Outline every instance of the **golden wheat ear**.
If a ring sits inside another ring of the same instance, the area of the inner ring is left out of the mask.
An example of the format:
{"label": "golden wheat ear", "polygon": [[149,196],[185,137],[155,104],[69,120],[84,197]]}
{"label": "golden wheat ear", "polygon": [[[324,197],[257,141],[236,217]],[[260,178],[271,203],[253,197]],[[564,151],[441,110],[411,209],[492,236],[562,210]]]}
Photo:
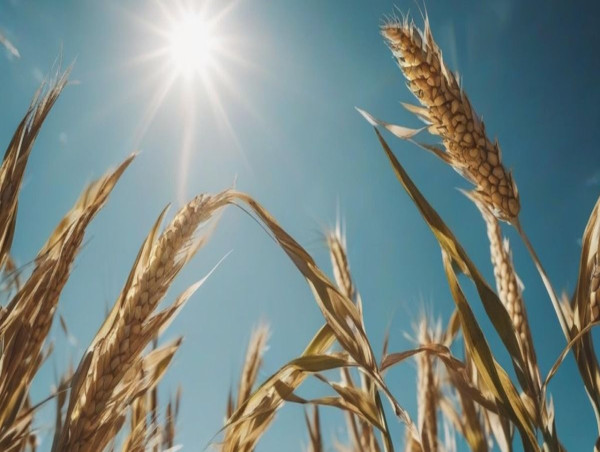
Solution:
{"label": "golden wheat ear", "polygon": [[82,452],[101,450],[120,429],[123,424],[126,409],[136,397],[138,384],[129,371],[136,366],[143,366],[145,358],[140,356],[144,349],[165,327],[186,301],[198,288],[204,280],[198,282],[182,293],[174,303],[161,312],[154,312],[176,276],[206,239],[202,236],[197,237],[196,232],[201,225],[213,217],[214,213],[225,204],[228,194],[224,192],[213,196],[207,195],[198,196],[183,206],[163,232],[158,235],[160,221],[164,215],[163,211],[141,248],[120,296],[81,361],[74,378],[64,427],[56,443],[55,451],[70,450]]}
{"label": "golden wheat ear", "polygon": [[[429,133],[441,137],[444,149],[435,146],[417,143],[442,158],[475,186],[474,192],[481,203],[497,218],[508,222],[515,226],[527,247],[544,283],[565,336],[569,339],[566,322],[554,289],[538,257],[523,230],[519,221],[520,203],[519,194],[511,173],[503,164],[501,151],[497,140],[492,141],[487,134],[484,124],[474,110],[456,75],[448,69],[442,57],[442,53],[434,39],[426,16],[422,31],[407,16],[400,20],[389,20],[381,29],[381,33],[397,61],[407,81],[407,85],[420,102],[421,106],[403,105],[427,123]],[[387,124],[370,117],[370,122],[387,128],[402,138],[413,140],[409,130],[395,130]]]}
{"label": "golden wheat ear", "polygon": [[[435,363],[431,356],[427,354],[420,354],[416,356],[417,364],[417,387],[418,425],[420,430],[422,441],[426,448],[433,451],[438,450],[438,418],[437,413],[439,401],[439,378],[436,372]],[[417,331],[417,341],[420,346],[435,343],[439,343],[441,339],[430,327],[427,317],[423,316],[418,324]]]}
{"label": "golden wheat ear", "polygon": [[[442,53],[434,39],[426,15],[423,29],[419,29],[407,16],[400,19],[394,18],[386,22],[381,28],[381,32],[405,77],[409,88],[417,98],[420,105],[403,104],[405,108],[424,121],[428,132],[441,138],[443,147],[415,142],[412,138],[423,129],[410,129],[386,123],[362,112],[372,125],[385,128],[401,138],[406,139],[435,154],[475,185],[474,193],[482,204],[497,218],[513,225],[521,237],[543,281],[565,337],[570,342],[576,333],[567,318],[569,313],[562,306],[546,272],[519,220],[520,204],[519,194],[511,173],[503,164],[501,151],[497,140],[491,140],[487,133],[483,122],[476,113],[460,83],[459,77],[450,71],[443,60]],[[598,386],[600,371],[593,351],[584,338],[576,348],[578,364],[586,388],[594,406],[600,432],[599,406],[600,402]],[[585,300],[583,310],[574,310],[574,323],[583,322],[597,312],[595,291],[591,298],[588,292],[582,297],[583,291],[578,290],[578,300]],[[514,311],[515,325],[521,337],[528,335],[523,329],[526,319],[523,312]],[[540,423],[550,422],[547,409],[542,407],[546,402],[539,400],[538,417],[547,418]],[[554,428],[547,425],[547,440],[559,447]],[[533,382],[530,386],[539,386],[538,370],[529,369]],[[524,350],[530,363],[522,365],[524,369],[536,359],[529,350]],[[589,287],[587,282],[577,287]]]}
{"label": "golden wheat ear", "polygon": [[381,28],[381,32],[407,81],[407,85],[422,106],[403,104],[404,107],[426,123],[426,128],[415,129],[394,125],[377,119],[363,111],[359,110],[371,124],[386,128],[400,138],[410,140],[423,130],[441,138],[444,148],[418,143],[422,147],[433,153],[447,163],[474,185],[477,192],[490,210],[497,218],[511,222],[517,218],[520,210],[519,194],[511,173],[503,165],[500,147],[497,141],[492,141],[488,136],[483,122],[474,110],[456,75],[448,69],[442,57],[442,52],[434,40],[427,17],[422,31],[407,16],[400,20],[396,19],[386,22]]}
{"label": "golden wheat ear", "polygon": [[478,193],[462,191],[466,196],[471,199],[478,208],[485,222],[490,246],[490,253],[498,295],[510,316],[518,336],[523,355],[523,361],[527,367],[526,371],[529,378],[526,389],[528,395],[538,400],[540,396],[541,379],[534,346],[522,292],[524,287],[515,270],[509,243],[503,236],[499,222],[480,199]]}

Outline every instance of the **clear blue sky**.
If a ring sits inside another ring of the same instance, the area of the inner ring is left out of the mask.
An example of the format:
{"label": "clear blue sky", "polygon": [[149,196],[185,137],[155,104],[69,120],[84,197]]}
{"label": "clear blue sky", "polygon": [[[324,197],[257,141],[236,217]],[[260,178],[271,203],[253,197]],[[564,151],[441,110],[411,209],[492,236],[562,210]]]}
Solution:
{"label": "clear blue sky", "polygon": [[[399,351],[411,346],[403,334],[423,308],[446,319],[453,306],[443,273],[438,246],[394,176],[372,130],[353,108],[359,105],[380,118],[408,126],[419,125],[398,103],[413,100],[378,32],[380,20],[395,7],[391,1],[350,2],[241,0],[233,4],[218,26],[236,57],[220,60],[228,78],[212,77],[223,109],[219,112],[201,84],[191,96],[181,80],[176,81],[144,132],[144,118],[160,85],[158,61],[131,62],[158,47],[160,39],[142,22],[162,24],[155,2],[32,1],[16,0],[0,3],[0,27],[21,52],[21,59],[0,58],[0,140],[7,144],[35,89],[61,50],[66,63],[76,60],[71,79],[79,82],[67,87],[43,129],[32,156],[21,195],[14,253],[20,265],[30,261],[85,185],[137,148],[142,150],[95,221],[58,306],[78,344],[70,345],[58,327],[50,333],[58,348],[33,385],[34,401],[46,396],[54,379],[54,370],[79,359],[118,294],[145,234],[165,204],[227,187],[237,178],[237,187],[257,197],[326,269],[329,263],[319,230],[335,222],[337,205],[345,219],[352,270],[365,304],[366,329],[376,350],[380,350],[385,328],[391,323],[391,350]],[[427,5],[434,34],[451,68],[459,71],[476,111],[485,118],[488,132],[499,137],[506,165],[513,168],[522,199],[522,221],[558,289],[574,290],[580,249],[578,241],[600,190],[600,97],[599,8],[591,2],[430,0]],[[298,354],[324,321],[303,278],[255,222],[240,210],[228,209],[210,243],[178,278],[168,299],[203,275],[229,250],[234,252],[198,292],[163,337],[185,336],[185,341],[161,387],[163,399],[181,383],[184,399],[177,433],[186,450],[201,450],[222,424],[228,388],[237,380],[250,330],[262,319],[272,324],[272,336],[261,379]],[[477,211],[454,187],[467,185],[445,165],[419,149],[390,137],[389,143],[421,189],[447,221],[486,276],[492,276],[484,227]],[[551,385],[559,437],[570,450],[590,450],[595,439],[594,416],[570,357]],[[564,344],[553,310],[530,259],[514,233],[506,228],[512,241],[517,269],[526,286],[525,297],[542,371],[547,372]],[[298,451],[307,440],[300,406],[285,406],[257,451]],[[387,378],[401,402],[414,413],[414,364],[393,369]],[[330,410],[323,428],[327,439],[342,433],[343,418]],[[50,407],[40,419],[42,450],[49,449]],[[471,303],[486,331],[492,332],[477,299],[470,291]],[[181,160],[185,131],[191,129],[189,157]],[[489,340],[503,362],[507,362],[497,338],[492,333]],[[396,3],[400,10],[418,12],[414,1]],[[393,431],[400,441],[403,428],[394,423]],[[196,112],[194,120],[186,120],[191,104]],[[209,10],[223,8],[215,1]]]}

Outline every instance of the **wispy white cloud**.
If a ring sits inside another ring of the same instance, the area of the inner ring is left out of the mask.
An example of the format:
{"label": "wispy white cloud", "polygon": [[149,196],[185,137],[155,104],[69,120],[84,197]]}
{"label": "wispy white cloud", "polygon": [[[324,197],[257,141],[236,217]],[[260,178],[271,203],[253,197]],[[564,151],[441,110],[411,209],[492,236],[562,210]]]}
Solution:
{"label": "wispy white cloud", "polygon": [[4,34],[4,33],[0,31],[0,45],[4,46],[6,50],[7,57],[10,59],[15,58],[20,58],[20,54],[18,50],[12,43]]}

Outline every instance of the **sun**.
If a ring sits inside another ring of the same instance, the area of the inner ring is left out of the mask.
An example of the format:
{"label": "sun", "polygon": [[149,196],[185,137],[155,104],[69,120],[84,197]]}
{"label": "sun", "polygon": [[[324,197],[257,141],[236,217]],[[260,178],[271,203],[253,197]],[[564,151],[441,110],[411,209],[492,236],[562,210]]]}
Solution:
{"label": "sun", "polygon": [[173,98],[173,91],[179,92],[181,100],[173,117],[175,127],[180,127],[181,147],[178,153],[180,171],[177,180],[178,201],[185,199],[187,179],[192,153],[198,146],[196,142],[201,125],[198,119],[207,112],[212,113],[214,130],[229,142],[232,150],[245,160],[243,149],[228,113],[234,101],[236,107],[242,106],[254,119],[260,117],[246,98],[234,71],[252,71],[256,69],[251,60],[243,56],[256,45],[251,36],[245,35],[241,38],[236,32],[241,28],[235,26],[235,12],[240,0],[156,0],[147,3],[151,6],[141,14],[119,7],[132,21],[132,25],[139,25],[141,33],[136,54],[127,61],[126,67],[142,66],[145,75],[135,89],[134,93],[145,96],[145,106],[132,137],[133,147],[138,148],[143,147],[145,137],[159,111],[169,96]]}
{"label": "sun", "polygon": [[206,76],[207,71],[216,64],[215,57],[219,50],[219,41],[212,24],[199,13],[193,12],[187,12],[173,22],[167,36],[168,46],[168,54],[175,72],[188,78],[195,75]]}

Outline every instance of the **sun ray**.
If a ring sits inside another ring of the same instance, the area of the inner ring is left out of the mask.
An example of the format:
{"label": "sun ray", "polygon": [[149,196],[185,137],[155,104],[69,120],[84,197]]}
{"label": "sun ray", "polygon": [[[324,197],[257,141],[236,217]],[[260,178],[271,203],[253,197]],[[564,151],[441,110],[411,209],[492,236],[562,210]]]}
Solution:
{"label": "sun ray", "polygon": [[217,117],[217,125],[224,130],[232,141],[236,150],[243,159],[245,164],[248,164],[245,154],[232,124],[220,98],[217,91],[214,87],[214,81],[209,77],[205,77],[203,80],[208,98],[211,106]]}
{"label": "sun ray", "polygon": [[[197,113],[195,102],[187,102],[183,98],[183,103],[185,111],[183,125],[183,130],[179,172],[179,184],[177,188],[177,198],[180,205],[184,204],[186,199],[186,194],[188,174],[188,169],[190,161],[191,153],[193,146],[194,133]],[[195,88],[192,86],[187,89],[195,95]]]}
{"label": "sun ray", "polygon": [[174,125],[180,129],[180,147],[177,154],[178,172],[176,191],[178,200],[185,198],[195,141],[199,138],[198,130],[206,130],[199,122],[201,108],[211,113],[216,129],[226,145],[235,155],[236,161],[252,174],[253,172],[230,114],[230,101],[239,104],[259,126],[267,132],[271,132],[266,122],[246,96],[246,92],[231,73],[232,66],[264,75],[264,69],[246,56],[250,54],[248,37],[238,38],[228,19],[241,0],[214,1],[204,0],[155,0],[147,3],[152,7],[143,17],[119,7],[143,32],[145,49],[128,60],[124,69],[128,71],[141,67],[144,73],[136,87],[125,95],[129,98],[139,95],[140,91],[152,90],[134,133],[133,142],[136,148],[143,147],[145,137],[165,101],[175,89],[181,92],[181,100]]}
{"label": "sun ray", "polygon": [[155,93],[147,107],[136,129],[134,136],[134,149],[137,149],[140,145],[144,136],[152,122],[156,114],[173,85],[176,79],[176,74],[171,73],[163,83],[161,88]]}

